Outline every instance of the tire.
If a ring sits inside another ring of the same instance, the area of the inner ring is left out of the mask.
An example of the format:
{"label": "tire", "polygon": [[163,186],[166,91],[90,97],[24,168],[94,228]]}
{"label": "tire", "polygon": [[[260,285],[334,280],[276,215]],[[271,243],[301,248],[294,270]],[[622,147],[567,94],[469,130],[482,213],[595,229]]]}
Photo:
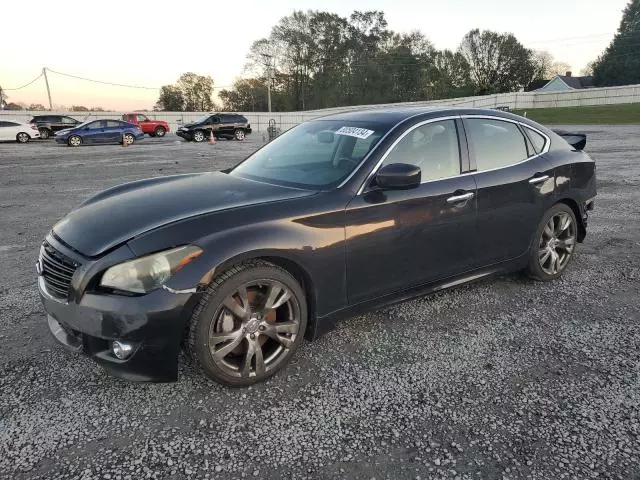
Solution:
{"label": "tire", "polygon": [[132,145],[135,141],[135,137],[130,133],[125,133],[123,136],[123,141],[127,143],[127,145]]}
{"label": "tire", "polygon": [[527,270],[528,275],[534,279],[541,281],[551,281],[562,275],[573,256],[577,241],[578,226],[574,212],[569,206],[563,203],[558,203],[548,210],[539,223],[534,241],[531,246],[529,264]]}
{"label": "tire", "polygon": [[234,132],[234,138],[239,141],[241,141],[245,139],[246,135],[244,130],[240,129],[236,129]]}
{"label": "tire", "polygon": [[206,137],[204,131],[200,130],[196,130],[193,134],[193,141],[199,143],[203,142],[204,141]]}
{"label": "tire", "polygon": [[153,137],[154,136],[160,137],[164,137],[166,133],[166,129],[163,127],[159,126],[155,129]]}
{"label": "tire", "polygon": [[82,143],[82,138],[77,135],[73,135],[68,138],[67,142],[69,146],[73,147],[77,147],[81,145]]}
{"label": "tire", "polygon": [[279,371],[286,365],[301,343],[307,323],[307,306],[303,290],[294,277],[284,269],[265,261],[250,261],[231,268],[214,279],[208,287],[189,321],[185,345],[186,350],[196,367],[212,380],[230,387],[243,387],[262,381]]}
{"label": "tire", "polygon": [[40,139],[45,140],[46,140],[51,136],[51,132],[46,128],[41,128],[40,130],[39,128],[40,135]]}
{"label": "tire", "polygon": [[27,133],[23,132],[19,132],[16,136],[16,141],[19,143],[25,143],[29,142],[31,138]]}

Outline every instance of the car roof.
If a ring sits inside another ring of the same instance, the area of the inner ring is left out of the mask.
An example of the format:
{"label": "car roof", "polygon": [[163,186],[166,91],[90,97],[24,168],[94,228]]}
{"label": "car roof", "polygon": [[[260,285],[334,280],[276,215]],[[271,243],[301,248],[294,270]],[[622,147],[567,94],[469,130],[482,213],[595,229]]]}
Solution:
{"label": "car roof", "polygon": [[453,115],[486,115],[514,120],[524,123],[532,123],[523,117],[498,110],[492,109],[473,108],[465,107],[455,107],[445,105],[432,107],[418,106],[384,107],[366,108],[355,110],[330,114],[311,120],[334,120],[353,121],[376,122],[384,125],[389,128],[405,121],[411,118],[421,116],[425,118],[431,118],[448,116]]}

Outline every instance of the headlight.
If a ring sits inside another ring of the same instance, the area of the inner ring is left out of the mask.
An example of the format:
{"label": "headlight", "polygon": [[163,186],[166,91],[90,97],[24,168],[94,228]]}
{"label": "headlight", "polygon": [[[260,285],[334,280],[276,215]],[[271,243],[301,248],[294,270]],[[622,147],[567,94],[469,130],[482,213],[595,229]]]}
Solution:
{"label": "headlight", "polygon": [[100,284],[101,286],[134,293],[147,293],[162,286],[169,278],[202,253],[200,248],[193,246],[183,246],[136,259],[111,267],[103,274]]}

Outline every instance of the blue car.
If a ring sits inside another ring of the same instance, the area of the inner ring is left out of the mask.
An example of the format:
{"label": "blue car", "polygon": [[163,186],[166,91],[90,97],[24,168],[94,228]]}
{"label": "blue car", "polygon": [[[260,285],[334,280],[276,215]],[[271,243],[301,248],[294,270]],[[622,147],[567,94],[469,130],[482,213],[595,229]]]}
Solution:
{"label": "blue car", "polygon": [[56,143],[66,144],[73,147],[77,147],[83,144],[116,144],[125,142],[129,145],[145,137],[140,128],[135,125],[125,122],[117,120],[93,120],[81,124],[72,128],[58,131],[55,136]]}

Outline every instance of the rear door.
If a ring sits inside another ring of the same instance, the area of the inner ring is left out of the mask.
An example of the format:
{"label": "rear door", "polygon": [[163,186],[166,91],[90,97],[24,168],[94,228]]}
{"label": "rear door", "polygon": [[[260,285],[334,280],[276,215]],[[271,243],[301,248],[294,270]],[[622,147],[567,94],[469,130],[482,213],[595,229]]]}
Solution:
{"label": "rear door", "polygon": [[[482,267],[518,257],[528,251],[532,238],[546,206],[548,197],[553,194],[554,186],[553,170],[542,154],[537,154],[518,122],[495,117],[466,116],[463,121],[469,145],[471,167],[477,169],[473,176],[477,185],[478,219],[478,261]],[[549,140],[544,136],[548,145]]]}
{"label": "rear door", "polygon": [[385,155],[382,166],[393,163],[406,163],[420,166],[423,181],[418,187],[406,190],[365,190],[351,201],[346,210],[347,268],[349,303],[354,304],[382,295],[400,291],[413,286],[434,282],[466,271],[470,268],[475,248],[476,214],[475,181],[471,175],[464,175],[467,169],[467,154],[464,136],[458,136],[462,123],[453,119],[424,122],[411,127],[393,145]]}
{"label": "rear door", "polygon": [[230,115],[222,114],[224,115],[219,115],[220,121],[220,125],[219,130],[222,135],[232,135],[235,129],[234,116]]}
{"label": "rear door", "polygon": [[15,124],[17,123],[6,121],[0,121],[0,141],[7,141],[16,139],[17,132],[15,127],[19,124]]}
{"label": "rear door", "polygon": [[103,137],[104,143],[118,143],[122,140],[122,136],[126,125],[122,122],[115,120],[107,120],[105,123],[105,127],[103,133]]}

